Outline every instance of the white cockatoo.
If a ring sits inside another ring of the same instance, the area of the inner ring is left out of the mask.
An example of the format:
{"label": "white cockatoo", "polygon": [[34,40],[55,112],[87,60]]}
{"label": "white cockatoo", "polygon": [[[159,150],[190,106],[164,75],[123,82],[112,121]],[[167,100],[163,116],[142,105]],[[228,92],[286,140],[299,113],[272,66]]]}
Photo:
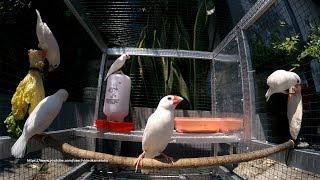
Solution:
{"label": "white cockatoo", "polygon": [[[295,86],[299,86],[301,82],[301,80],[299,76],[296,73],[284,70],[277,70],[271,74],[267,79],[267,84],[269,87],[265,95],[266,99],[266,101],[268,101],[271,95],[275,93],[280,93],[289,94],[286,90],[288,90],[293,87]],[[290,94],[295,93],[294,91],[290,93]]]}
{"label": "white cockatoo", "polygon": [[269,87],[269,88],[266,94],[267,101],[273,93],[283,93],[288,94],[287,113],[287,117],[289,121],[289,124],[290,134],[293,140],[296,140],[301,127],[302,118],[303,110],[301,90],[301,80],[299,76],[295,73],[290,71],[280,70],[278,70],[274,72],[267,78],[267,83]]}
{"label": "white cockatoo", "polygon": [[301,91],[301,86],[297,86],[296,88],[295,86],[289,89],[289,93],[291,92],[295,92],[295,94],[289,94],[288,98],[287,111],[287,115],[289,122],[289,126],[290,134],[293,140],[296,140],[300,130],[302,121],[303,111],[303,107]]}
{"label": "white cockatoo", "polygon": [[49,71],[51,71],[55,69],[59,66],[60,62],[60,53],[58,44],[53,34],[47,24],[42,21],[40,14],[38,10],[36,10],[37,15],[37,19],[36,32],[38,38],[39,44],[38,42],[38,47],[44,51],[44,55],[47,59],[49,63]]}
{"label": "white cockatoo", "polygon": [[106,76],[104,80],[106,81],[109,76],[114,73],[120,70],[125,63],[127,59],[131,59],[130,58],[129,54],[125,53],[126,54],[122,54],[119,58],[118,57],[115,61],[111,66],[108,71]]}
{"label": "white cockatoo", "polygon": [[66,100],[68,97],[68,93],[65,89],[60,89],[54,94],[43,99],[35,108],[29,116],[24,125],[23,131],[22,134],[11,148],[11,152],[14,157],[19,158],[23,157],[25,152],[26,146],[29,139],[36,134],[42,133],[43,131],[49,127],[49,126],[59,113],[61,109],[62,105]]}
{"label": "white cockatoo", "polygon": [[[136,171],[140,165],[142,168],[142,162],[143,158],[153,158],[157,156],[162,155],[168,160],[169,158],[172,162],[172,158],[162,153],[165,149],[170,141],[174,128],[174,110],[179,103],[183,100],[180,96],[169,95],[162,98],[159,103],[157,108],[153,114],[149,117],[145,128],[143,133],[142,142],[142,148],[143,152],[138,158],[135,163]],[[147,171],[144,172],[147,173]]]}

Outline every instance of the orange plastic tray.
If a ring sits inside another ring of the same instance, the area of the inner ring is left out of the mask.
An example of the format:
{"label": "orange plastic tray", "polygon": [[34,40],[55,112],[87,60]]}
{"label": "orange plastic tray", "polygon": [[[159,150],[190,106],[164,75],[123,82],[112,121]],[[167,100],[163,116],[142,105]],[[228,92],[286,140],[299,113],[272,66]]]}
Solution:
{"label": "orange plastic tray", "polygon": [[175,117],[175,128],[177,132],[187,132],[192,133],[190,132],[197,133],[204,133],[229,132],[233,132],[237,131],[242,130],[243,126],[243,120],[240,118],[227,117],[219,118],[208,118],[188,117]]}

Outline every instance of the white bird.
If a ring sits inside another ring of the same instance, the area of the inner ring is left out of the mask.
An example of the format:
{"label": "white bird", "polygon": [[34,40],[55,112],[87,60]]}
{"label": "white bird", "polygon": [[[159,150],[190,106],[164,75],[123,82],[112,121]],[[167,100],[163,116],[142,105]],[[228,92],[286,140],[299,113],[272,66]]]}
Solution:
{"label": "white bird", "polygon": [[39,44],[38,42],[38,47],[44,51],[44,55],[47,59],[49,63],[49,71],[51,71],[58,67],[60,63],[60,53],[58,44],[53,34],[47,24],[42,21],[40,14],[38,10],[36,10],[37,15],[37,19],[36,32],[38,38]]}
{"label": "white bird", "polygon": [[274,72],[267,78],[267,83],[269,87],[265,95],[266,99],[266,101],[268,101],[271,95],[275,93],[293,94],[295,93],[294,91],[290,93],[289,93],[286,91],[294,86],[298,85],[301,83],[301,79],[300,78],[296,73],[288,71],[282,70],[278,70]]}
{"label": "white bird", "polygon": [[125,63],[127,59],[130,59],[130,56],[126,53],[124,54],[122,54],[119,58],[118,57],[115,61],[111,66],[108,71],[106,76],[104,80],[106,81],[109,76],[114,73],[120,70]]}
{"label": "white bird", "polygon": [[303,111],[303,107],[301,91],[301,86],[295,86],[291,88],[290,87],[289,92],[295,92],[295,94],[289,94],[288,98],[287,111],[287,115],[289,122],[289,126],[290,134],[293,140],[296,140],[300,130],[302,121]]}
{"label": "white bird", "polygon": [[138,158],[135,163],[136,171],[140,165],[142,168],[142,162],[143,158],[153,158],[157,156],[162,155],[168,160],[169,159],[172,163],[172,158],[162,153],[165,149],[170,141],[174,128],[174,110],[177,105],[183,100],[180,96],[169,95],[162,98],[159,103],[157,108],[153,114],[149,117],[145,128],[143,133],[142,142],[142,148],[143,152]]}
{"label": "white bird", "polygon": [[45,129],[47,129],[52,122],[56,117],[60,111],[62,106],[63,102],[65,102],[68,97],[68,93],[65,89],[60,89],[54,94],[43,99],[35,108],[29,116],[24,125],[23,131],[22,134],[11,148],[11,152],[14,157],[19,158],[23,157],[25,152],[26,146],[29,139],[36,134],[42,133]]}
{"label": "white bird", "polygon": [[301,80],[299,76],[295,73],[290,71],[281,70],[277,70],[270,75],[267,80],[267,85],[268,83],[269,88],[266,94],[267,101],[273,93],[283,93],[288,94],[287,113],[287,117],[289,121],[289,125],[290,133],[292,139],[296,140],[300,130],[301,126],[303,112],[303,108],[301,90]]}

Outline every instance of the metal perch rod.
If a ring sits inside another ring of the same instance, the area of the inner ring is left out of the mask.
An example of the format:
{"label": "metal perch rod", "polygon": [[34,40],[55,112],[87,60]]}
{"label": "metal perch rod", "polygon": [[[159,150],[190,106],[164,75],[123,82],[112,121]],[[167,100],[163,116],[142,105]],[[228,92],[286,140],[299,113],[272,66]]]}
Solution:
{"label": "metal perch rod", "polygon": [[[286,142],[273,147],[241,154],[236,154],[220,156],[210,157],[188,158],[183,158],[176,161],[172,164],[168,163],[164,163],[160,161],[153,159],[149,159],[145,158],[143,161],[143,169],[154,169],[169,168],[176,169],[180,168],[203,167],[215,166],[219,165],[237,163],[244,162],[252,160],[266,157],[271,155],[294,147],[294,140],[290,140]],[[54,148],[62,152],[81,158],[85,159],[100,160],[105,160],[108,164],[113,165],[119,165],[123,166],[134,167],[134,162],[138,158],[117,156],[104,153],[97,152],[81,149],[73,146],[67,143],[61,142],[58,141],[49,136],[43,135],[36,135],[33,137],[46,146]]]}

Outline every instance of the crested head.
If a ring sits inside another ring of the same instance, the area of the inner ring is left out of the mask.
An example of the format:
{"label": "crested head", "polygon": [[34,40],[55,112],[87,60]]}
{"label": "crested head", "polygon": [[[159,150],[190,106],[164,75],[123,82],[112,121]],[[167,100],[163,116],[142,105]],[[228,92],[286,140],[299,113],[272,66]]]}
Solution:
{"label": "crested head", "polygon": [[125,53],[120,56],[120,57],[122,60],[126,60],[130,59],[130,55],[127,53]]}
{"label": "crested head", "polygon": [[297,73],[292,72],[295,79],[296,79],[296,83],[299,84],[301,84],[301,77],[300,79],[299,75],[295,74]]}
{"label": "crested head", "polygon": [[54,94],[62,98],[63,102],[65,102],[67,100],[68,96],[68,92],[64,89],[60,89]]}
{"label": "crested head", "polygon": [[166,109],[171,110],[175,109],[178,104],[183,100],[183,98],[178,96],[172,95],[168,95],[164,97],[163,97],[160,101],[158,105],[158,107],[161,107]]}

